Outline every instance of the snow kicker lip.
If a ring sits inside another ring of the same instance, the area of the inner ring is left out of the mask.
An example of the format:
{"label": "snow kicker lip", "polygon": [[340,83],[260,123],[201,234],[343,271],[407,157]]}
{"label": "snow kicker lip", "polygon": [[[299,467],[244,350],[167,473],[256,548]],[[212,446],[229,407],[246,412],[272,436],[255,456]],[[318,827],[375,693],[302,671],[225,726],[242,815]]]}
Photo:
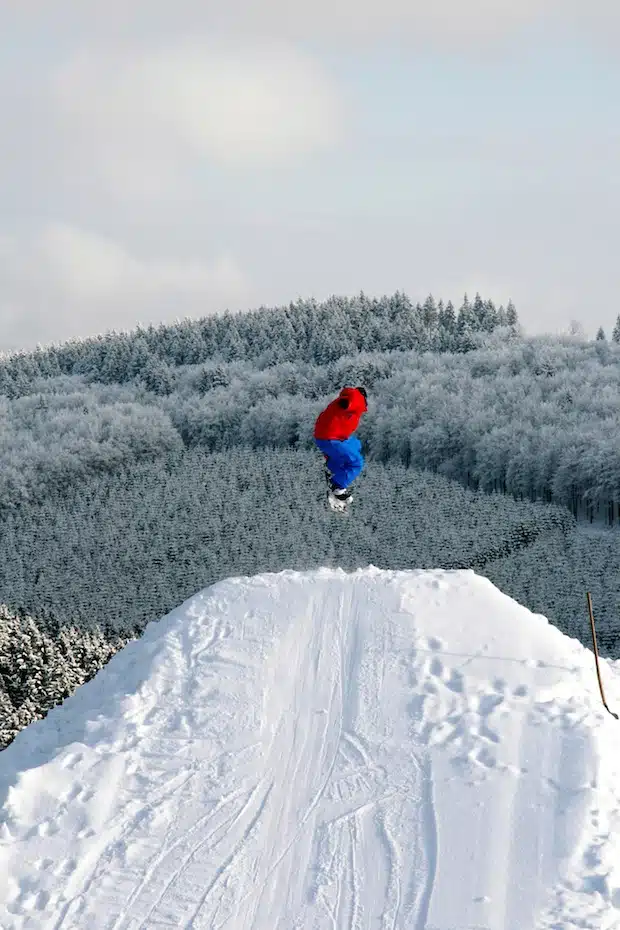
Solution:
{"label": "snow kicker lip", "polygon": [[[592,656],[582,647],[469,571],[391,572],[372,567],[350,574],[335,568],[228,579],[199,594],[155,624],[45,720],[24,731],[0,757],[0,771],[15,776],[1,814],[0,925],[7,930],[26,930],[42,909],[53,929],[146,930],[161,925],[231,930],[238,927],[311,926],[342,930],[379,913],[393,930],[439,927],[552,927],[570,912],[586,927],[605,927],[605,914],[620,904],[619,858],[612,822],[620,813],[620,754],[615,725],[588,696]],[[610,722],[603,741],[594,739],[604,716]]]}

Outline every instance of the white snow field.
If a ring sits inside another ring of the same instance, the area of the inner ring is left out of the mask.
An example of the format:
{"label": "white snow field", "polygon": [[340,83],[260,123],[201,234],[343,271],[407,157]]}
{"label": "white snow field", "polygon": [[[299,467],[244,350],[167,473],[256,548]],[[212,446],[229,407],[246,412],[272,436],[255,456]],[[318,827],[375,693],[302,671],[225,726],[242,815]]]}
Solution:
{"label": "white snow field", "polygon": [[[601,705],[592,652],[498,591],[490,582],[468,571],[384,571],[373,567],[352,573],[331,569],[229,579],[198,594],[155,624],[44,720],[30,726],[0,755],[0,925],[3,930],[368,930],[548,930],[620,928],[620,725]],[[620,706],[620,662],[602,661],[609,706]]]}

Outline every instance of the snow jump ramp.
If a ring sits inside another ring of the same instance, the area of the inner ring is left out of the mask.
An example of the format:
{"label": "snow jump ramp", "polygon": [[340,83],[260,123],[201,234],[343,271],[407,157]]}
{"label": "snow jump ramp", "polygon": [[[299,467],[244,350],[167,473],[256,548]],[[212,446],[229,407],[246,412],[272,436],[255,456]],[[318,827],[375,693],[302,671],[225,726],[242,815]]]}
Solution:
{"label": "snow jump ramp", "polygon": [[[591,652],[497,590],[490,582],[468,571],[383,571],[372,567],[349,574],[337,569],[271,574],[222,581],[189,599],[116,655],[98,675],[0,754],[0,926],[5,930],[549,930],[620,928],[620,728],[599,704]],[[620,693],[620,663],[604,662],[610,701]]]}

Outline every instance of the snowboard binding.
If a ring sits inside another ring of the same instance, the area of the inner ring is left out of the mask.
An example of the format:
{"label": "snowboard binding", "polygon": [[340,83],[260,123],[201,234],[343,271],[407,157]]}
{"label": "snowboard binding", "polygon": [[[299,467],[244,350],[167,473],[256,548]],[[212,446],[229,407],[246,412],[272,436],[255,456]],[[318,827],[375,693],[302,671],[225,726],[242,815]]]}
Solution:
{"label": "snowboard binding", "polygon": [[328,503],[331,509],[337,512],[346,513],[348,504],[352,501],[353,497],[349,490],[345,488],[341,488],[334,484],[332,476],[326,464],[325,466],[325,473],[328,490]]}
{"label": "snowboard binding", "polygon": [[352,499],[351,494],[345,499],[337,497],[331,490],[328,494],[328,504],[333,511],[341,513],[347,513],[348,505]]}

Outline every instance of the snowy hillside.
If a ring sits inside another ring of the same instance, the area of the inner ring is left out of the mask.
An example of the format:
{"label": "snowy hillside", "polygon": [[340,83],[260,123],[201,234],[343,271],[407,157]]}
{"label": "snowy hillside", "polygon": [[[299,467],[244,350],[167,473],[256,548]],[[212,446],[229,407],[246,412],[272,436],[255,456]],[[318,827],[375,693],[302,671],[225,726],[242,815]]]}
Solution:
{"label": "snowy hillside", "polygon": [[[600,705],[592,654],[470,572],[389,572],[372,568],[352,574],[326,569],[228,580],[196,595],[123,650],[88,684],[37,724],[28,727],[0,757],[0,927],[4,930],[404,930],[549,930],[620,928],[620,726]],[[620,706],[620,663],[602,663],[611,709]]]}

